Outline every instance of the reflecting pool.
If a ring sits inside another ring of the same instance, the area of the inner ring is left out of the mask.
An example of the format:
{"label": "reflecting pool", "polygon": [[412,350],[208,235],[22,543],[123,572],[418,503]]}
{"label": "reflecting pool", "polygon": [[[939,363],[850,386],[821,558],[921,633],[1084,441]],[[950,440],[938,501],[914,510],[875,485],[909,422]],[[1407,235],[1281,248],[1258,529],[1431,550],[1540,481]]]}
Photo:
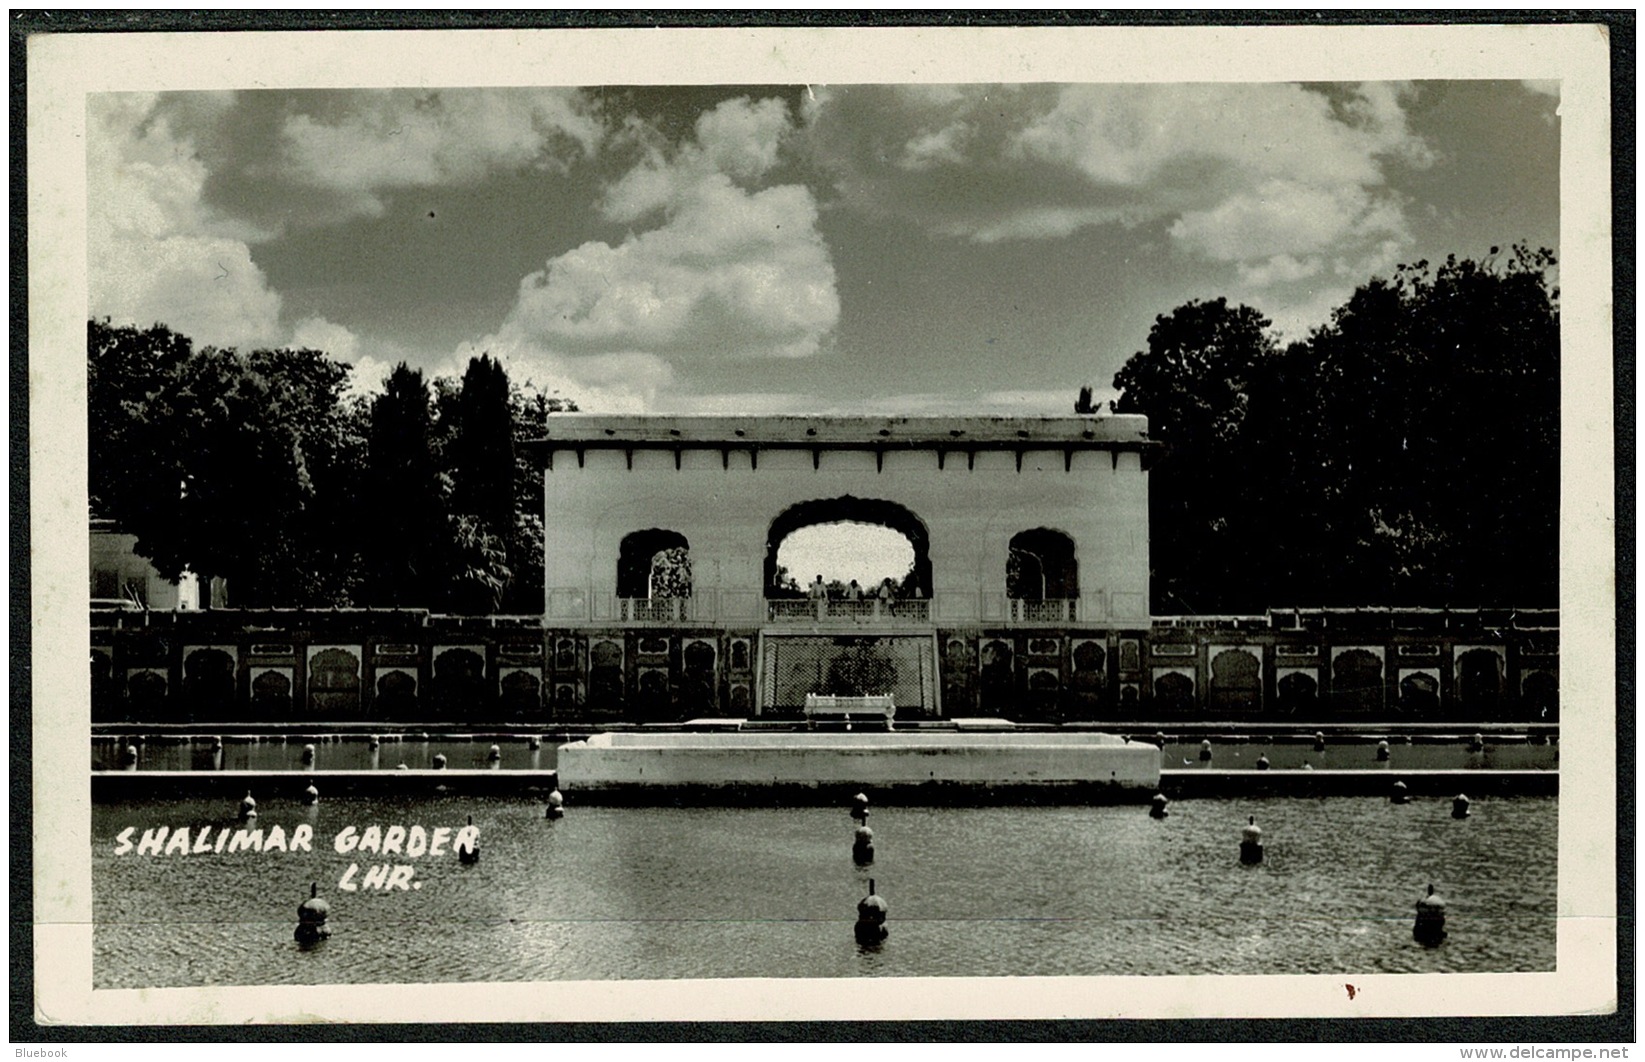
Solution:
{"label": "reflecting pool", "polygon": [[[101,988],[223,985],[768,977],[1136,975],[1546,971],[1555,962],[1557,797],[1477,798],[1468,819],[1453,820],[1449,800],[1418,800],[1401,807],[1373,798],[1181,800],[1159,821],[1141,807],[872,807],[875,861],[863,868],[852,861],[853,822],[845,808],[578,808],[572,794],[564,819],[545,819],[543,803],[528,798],[326,799],[315,807],[271,799],[258,806],[264,835],[311,827],[312,851],[216,851],[217,827],[238,828],[232,802],[172,800],[98,804],[93,811],[94,984]],[[335,836],[361,837],[372,824],[458,828],[471,816],[480,830],[480,862],[464,866],[451,854],[338,853]],[[1412,942],[1413,906],[1431,881],[1449,902],[1449,940],[1433,950]],[[331,938],[308,951],[293,942],[296,909],[313,880],[330,906]],[[851,928],[871,876],[889,906],[890,939],[872,949],[857,946]],[[160,826],[188,828],[190,848],[207,828],[205,851],[152,855],[115,849]],[[1240,829],[1253,814],[1264,833],[1265,859],[1254,867],[1238,862]],[[378,862],[412,867],[408,887],[385,890],[358,887]]]}

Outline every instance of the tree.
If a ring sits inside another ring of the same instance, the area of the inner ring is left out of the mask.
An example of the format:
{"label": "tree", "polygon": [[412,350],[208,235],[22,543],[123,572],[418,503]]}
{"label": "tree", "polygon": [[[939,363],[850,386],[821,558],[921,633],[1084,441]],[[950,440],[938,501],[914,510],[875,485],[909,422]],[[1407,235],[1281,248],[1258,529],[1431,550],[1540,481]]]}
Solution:
{"label": "tree", "polygon": [[1551,252],[1516,246],[1503,256],[1495,247],[1483,263],[1451,257],[1437,267],[1421,261],[1363,285],[1309,341],[1321,373],[1317,422],[1325,458],[1320,492],[1325,501],[1325,537],[1351,561],[1333,574],[1336,594],[1423,605],[1557,604],[1559,481],[1559,321],[1557,293],[1547,277],[1555,262]]}
{"label": "tree", "polygon": [[453,466],[456,511],[476,516],[494,530],[506,534],[513,526],[515,457],[509,381],[502,364],[484,355],[470,360],[461,388]]}
{"label": "tree", "polygon": [[137,548],[166,578],[177,579],[186,567],[205,579],[228,578],[234,604],[311,603],[335,572],[338,560],[327,539],[320,489],[334,481],[338,463],[347,460],[337,419],[338,397],[348,369],[313,350],[237,351],[211,348],[195,351],[188,339],[161,326],[140,330],[93,320],[88,327],[88,374],[91,446],[89,474],[94,510],[137,536]]}
{"label": "tree", "polygon": [[1245,306],[1230,311],[1224,302],[1190,303],[1156,320],[1147,352],[1135,355],[1115,378],[1117,411],[1147,413],[1152,436],[1168,444],[1151,482],[1151,540],[1156,612],[1258,611],[1271,606],[1363,604],[1550,607],[1557,604],[1559,487],[1559,314],[1552,253],[1518,246],[1478,262],[1451,257],[1437,267],[1421,261],[1364,283],[1307,339],[1279,351],[1266,333],[1267,321]]}
{"label": "tree", "polygon": [[692,577],[689,550],[683,547],[672,547],[657,552],[652,558],[649,584],[651,598],[690,598],[692,589]]}
{"label": "tree", "polygon": [[434,424],[428,387],[421,372],[401,363],[392,371],[372,406],[369,452],[370,523],[365,530],[366,595],[369,603],[380,606],[431,607],[440,595],[450,556],[444,492],[437,474],[431,442]]}
{"label": "tree", "polygon": [[461,513],[451,516],[450,570],[449,582],[441,594],[447,608],[462,614],[490,614],[499,610],[512,573],[508,566],[505,540],[493,532],[488,524],[472,514]]}
{"label": "tree", "polygon": [[106,319],[88,321],[89,487],[93,516],[111,518],[138,537],[137,551],[171,579],[190,569],[206,579],[226,577],[233,605],[376,605],[533,613],[542,610],[543,491],[539,470],[516,441],[542,436],[548,414],[577,408],[568,398],[510,386],[502,366],[488,357],[473,359],[463,381],[425,376],[401,363],[374,399],[343,395],[350,368],[315,350],[196,350],[189,338],[165,328],[115,327]]}
{"label": "tree", "polygon": [[249,587],[243,577],[235,598],[243,604],[331,604],[349,602],[358,547],[351,530],[357,526],[365,438],[359,408],[346,405],[341,397],[350,369],[315,349],[254,350],[244,358],[245,370],[259,383],[256,390],[282,469],[289,449],[292,483],[286,521],[270,521],[268,529],[277,532],[274,542],[263,536],[251,536],[260,545],[259,562],[248,566],[257,576]]}
{"label": "tree", "polygon": [[511,549],[516,532],[514,431],[507,375],[501,364],[486,356],[471,359],[459,388],[446,378],[435,380],[434,421],[430,442],[445,481],[449,483],[452,515],[444,545],[449,566],[448,581],[437,601],[438,606],[462,613],[492,613],[500,609],[512,578]]}
{"label": "tree", "polygon": [[325,422],[325,431],[316,437],[314,451],[323,458],[309,466],[317,499],[310,531],[313,537],[312,550],[320,580],[312,603],[336,607],[354,606],[365,601],[365,575],[361,553],[363,546],[359,530],[371,516],[366,507],[369,496],[369,448],[372,400],[364,395],[341,396]]}
{"label": "tree", "polygon": [[88,489],[93,515],[129,520],[156,488],[156,480],[170,480],[170,486],[162,492],[165,497],[174,497],[182,481],[181,459],[163,423],[168,413],[167,393],[173,388],[181,367],[194,355],[191,340],[158,324],[144,331],[128,326],[115,327],[105,318],[88,321]]}
{"label": "tree", "polygon": [[1269,371],[1278,351],[1267,318],[1248,306],[1230,307],[1225,298],[1207,302],[1192,301],[1156,319],[1148,337],[1148,349],[1132,355],[1113,380],[1121,395],[1111,406],[1116,412],[1146,414],[1151,438],[1166,443],[1164,454],[1154,467],[1150,486],[1151,556],[1157,611],[1219,611],[1241,597],[1247,574],[1243,566],[1227,563],[1256,539],[1258,518],[1246,508],[1247,494],[1258,471],[1251,467],[1245,443],[1246,416],[1254,383]]}

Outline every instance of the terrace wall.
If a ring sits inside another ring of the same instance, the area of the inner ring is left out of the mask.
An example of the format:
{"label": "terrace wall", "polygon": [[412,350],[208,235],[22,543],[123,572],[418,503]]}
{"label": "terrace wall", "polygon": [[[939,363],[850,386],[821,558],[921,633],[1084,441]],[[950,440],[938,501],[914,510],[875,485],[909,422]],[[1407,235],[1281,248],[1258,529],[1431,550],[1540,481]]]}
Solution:
{"label": "terrace wall", "polygon": [[[845,638],[870,645],[877,635],[871,627],[800,629],[676,625],[543,627],[538,617],[445,618],[416,611],[214,612],[92,615],[92,721],[166,723],[375,721],[451,725],[512,723],[526,725],[675,721],[700,717],[800,718],[800,703],[762,702],[759,673],[761,637]],[[1558,721],[1558,617],[1507,612],[1397,613],[1369,609],[1213,619],[1165,617],[1130,629],[934,625],[923,629],[937,673],[918,703],[899,699],[898,719],[998,716],[1020,721],[1132,723],[1173,720],[1487,722]]]}

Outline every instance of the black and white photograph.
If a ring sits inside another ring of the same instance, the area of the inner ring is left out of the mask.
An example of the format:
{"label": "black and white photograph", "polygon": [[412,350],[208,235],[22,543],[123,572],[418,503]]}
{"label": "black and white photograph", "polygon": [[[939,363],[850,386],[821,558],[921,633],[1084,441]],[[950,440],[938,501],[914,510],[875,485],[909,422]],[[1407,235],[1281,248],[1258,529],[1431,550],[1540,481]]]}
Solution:
{"label": "black and white photograph", "polygon": [[1476,1016],[1614,1011],[1617,937],[1609,51],[1600,27],[1482,26],[537,30],[45,35],[30,41],[29,242],[36,1019],[44,1024],[455,1021]]}

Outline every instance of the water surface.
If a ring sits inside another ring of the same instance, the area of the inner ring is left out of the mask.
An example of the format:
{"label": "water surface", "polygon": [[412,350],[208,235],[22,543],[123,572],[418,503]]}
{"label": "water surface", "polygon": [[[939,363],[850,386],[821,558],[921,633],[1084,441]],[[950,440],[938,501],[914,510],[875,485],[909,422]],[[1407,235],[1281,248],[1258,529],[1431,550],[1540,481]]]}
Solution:
{"label": "water surface", "polygon": [[[532,799],[441,797],[430,799],[333,799],[313,808],[272,800],[260,805],[262,828],[310,823],[317,837],[313,853],[114,855],[115,839],[127,826],[234,826],[234,808],[219,801],[136,801],[99,805],[93,811],[94,984],[103,988],[214,985],[762,977],[1139,975],[1546,971],[1555,966],[1556,797],[1480,798],[1467,821],[1452,820],[1448,800],[1418,800],[1404,807],[1369,798],[1178,801],[1162,822],[1138,807],[874,807],[876,862],[861,869],[850,858],[854,823],[843,809],[571,808],[556,822]],[[459,827],[471,816],[481,830],[481,861],[464,867],[454,857],[339,855],[330,842],[343,827],[388,824]],[[413,865],[416,890],[344,892],[337,883],[351,864],[380,861]],[[1435,950],[1411,940],[1413,904],[1432,880],[1449,902],[1450,939]],[[891,935],[879,948],[861,949],[852,938],[855,907],[872,875],[889,906]],[[296,908],[313,880],[331,905],[332,939],[304,952],[292,940]],[[1250,868],[1237,861],[1239,830],[1250,814],[1265,831],[1266,861]]]}

